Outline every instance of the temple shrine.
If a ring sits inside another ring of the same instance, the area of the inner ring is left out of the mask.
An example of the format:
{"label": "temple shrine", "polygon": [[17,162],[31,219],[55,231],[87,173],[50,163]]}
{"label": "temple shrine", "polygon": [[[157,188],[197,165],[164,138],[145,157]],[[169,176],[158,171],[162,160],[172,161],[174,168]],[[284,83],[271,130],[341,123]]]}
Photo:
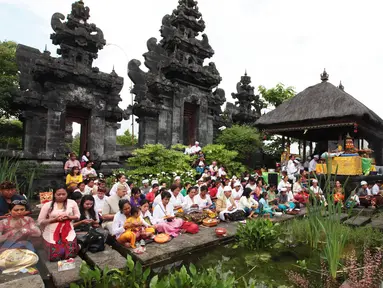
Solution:
{"label": "temple shrine", "polygon": [[162,39],[158,42],[156,38],[150,38],[147,42],[148,52],[144,53],[145,65],[150,71],[145,72],[140,69],[141,62],[137,60],[131,60],[128,65],[128,74],[134,85],[132,92],[136,95],[134,104],[132,108],[134,115],[138,116],[139,130],[139,145],[160,143],[168,147],[173,144],[181,143],[188,145],[197,140],[203,145],[211,143],[220,126],[221,120],[221,107],[226,101],[225,94],[222,89],[216,88],[222,80],[214,62],[204,65],[204,60],[213,56],[214,52],[205,33],[201,39],[196,38],[205,30],[205,23],[197,5],[197,1],[191,0],[180,0],[178,6],[171,15],[165,15],[162,20],[161,33]]}

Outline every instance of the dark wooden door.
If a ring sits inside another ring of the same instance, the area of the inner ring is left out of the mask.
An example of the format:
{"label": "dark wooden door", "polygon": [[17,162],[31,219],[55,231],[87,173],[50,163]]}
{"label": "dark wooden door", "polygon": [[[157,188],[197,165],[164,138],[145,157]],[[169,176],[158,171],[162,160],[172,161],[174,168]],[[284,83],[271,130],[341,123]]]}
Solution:
{"label": "dark wooden door", "polygon": [[188,103],[184,103],[184,108],[183,129],[183,137],[184,145],[188,145],[190,144],[194,145],[195,140],[196,142],[197,115],[197,105]]}

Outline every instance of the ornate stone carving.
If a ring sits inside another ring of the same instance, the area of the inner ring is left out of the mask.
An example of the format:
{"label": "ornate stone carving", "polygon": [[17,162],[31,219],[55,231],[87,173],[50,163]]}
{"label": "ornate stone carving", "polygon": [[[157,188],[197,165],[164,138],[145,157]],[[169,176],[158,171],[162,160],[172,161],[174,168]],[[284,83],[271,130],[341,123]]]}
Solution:
{"label": "ornate stone carving", "polygon": [[[144,53],[145,65],[150,71],[145,72],[140,69],[141,62],[137,60],[130,61],[128,65],[128,75],[135,85],[131,92],[136,95],[135,102],[132,108],[134,114],[139,117],[158,117],[158,114],[165,110],[171,110],[175,107],[184,107],[183,102],[187,102],[199,106],[200,119],[205,119],[208,113],[218,115],[222,112],[220,107],[225,101],[225,94],[223,90],[219,89],[213,93],[213,89],[220,83],[221,77],[213,61],[204,67],[204,59],[213,57],[214,53],[206,34],[202,34],[202,40],[196,37],[205,30],[205,23],[197,6],[198,2],[191,0],[179,0],[178,5],[171,15],[165,15],[162,20],[161,33],[162,38],[158,43],[156,38],[150,38],[147,42],[148,52]],[[158,142],[160,139],[148,139],[144,137],[153,137],[153,133],[140,137],[140,144]],[[172,123],[185,123],[184,120],[177,117],[182,117],[183,113],[173,112]],[[182,139],[181,135],[175,135],[172,131],[172,127],[166,127],[169,136],[173,133],[173,139]],[[174,124],[173,131],[182,132],[179,126]],[[139,131],[149,131],[142,126]],[[143,124],[147,121],[138,121]]]}
{"label": "ornate stone carving", "polygon": [[[17,62],[20,73],[20,91],[14,98],[24,117],[32,111],[39,111],[41,117],[46,117],[38,123],[48,123],[50,129],[42,126],[37,130],[29,131],[30,127],[26,125],[26,134],[31,138],[29,147],[24,147],[24,153],[37,159],[42,155],[58,154],[58,151],[50,151],[60,146],[60,135],[65,135],[65,126],[59,121],[64,121],[69,109],[81,111],[79,117],[88,117],[85,122],[89,122],[87,142],[94,156],[102,158],[106,148],[104,147],[103,134],[105,123],[116,123],[129,117],[130,109],[123,111],[118,105],[121,99],[119,94],[123,86],[123,78],[118,76],[114,69],[109,73],[100,72],[97,67],[92,67],[93,60],[98,57],[98,51],[102,49],[106,43],[103,33],[96,25],[88,23],[90,9],[81,0],[73,3],[71,12],[66,19],[62,13],[54,13],[51,19],[51,26],[54,32],[51,36],[52,44],[61,46],[58,50],[59,58],[51,57],[50,52],[46,50],[42,53],[36,49],[22,45],[18,46],[16,54]],[[35,153],[34,141],[47,141],[39,146],[39,154]],[[108,150],[108,155],[112,155],[113,151]],[[76,117],[73,111],[70,117]],[[54,119],[56,114],[61,116]]]}
{"label": "ornate stone carving", "polygon": [[250,85],[251,83],[251,77],[248,76],[245,71],[245,75],[241,77],[241,81],[237,83],[237,88],[236,86],[237,93],[232,93],[233,99],[239,100],[235,102],[235,106],[229,106],[228,110],[234,123],[243,124],[247,124],[252,125],[261,115],[261,110],[266,107],[264,102],[261,100],[259,95],[254,95],[254,87]]}

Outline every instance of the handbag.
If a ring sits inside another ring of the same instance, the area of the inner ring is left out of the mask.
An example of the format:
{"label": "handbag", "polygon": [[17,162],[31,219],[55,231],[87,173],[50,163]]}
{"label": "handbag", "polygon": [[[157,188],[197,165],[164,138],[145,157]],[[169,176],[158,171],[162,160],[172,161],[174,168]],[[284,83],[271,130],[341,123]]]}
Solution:
{"label": "handbag", "polygon": [[92,253],[100,252],[105,250],[105,247],[104,234],[99,231],[96,229],[90,228],[88,233],[83,237],[80,237],[83,239],[78,239],[81,247],[81,253],[86,253],[88,250]]}

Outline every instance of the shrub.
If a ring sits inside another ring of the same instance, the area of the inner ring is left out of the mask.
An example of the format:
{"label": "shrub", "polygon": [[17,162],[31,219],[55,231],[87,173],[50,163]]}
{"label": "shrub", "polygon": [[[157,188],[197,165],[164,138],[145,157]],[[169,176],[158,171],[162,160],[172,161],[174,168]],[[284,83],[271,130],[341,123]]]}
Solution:
{"label": "shrub", "polygon": [[259,133],[256,128],[245,125],[233,125],[232,127],[224,130],[218,137],[216,141],[217,145],[218,144],[224,145],[228,150],[235,151],[238,153],[237,157],[239,161],[244,161],[248,160],[250,156],[260,148],[262,144]]}
{"label": "shrub", "polygon": [[261,219],[246,221],[246,224],[238,226],[237,232],[236,236],[240,246],[246,248],[250,250],[255,250],[263,248],[268,248],[274,246],[275,242],[281,234],[280,227],[278,223],[274,224],[268,219]]}
{"label": "shrub", "polygon": [[235,160],[239,152],[227,150],[224,145],[210,144],[202,148],[202,150],[205,156],[206,161],[208,164],[214,162],[212,161],[217,161],[219,165],[223,165],[226,169],[227,172],[230,176],[234,175],[238,175],[246,170],[245,166]]}

